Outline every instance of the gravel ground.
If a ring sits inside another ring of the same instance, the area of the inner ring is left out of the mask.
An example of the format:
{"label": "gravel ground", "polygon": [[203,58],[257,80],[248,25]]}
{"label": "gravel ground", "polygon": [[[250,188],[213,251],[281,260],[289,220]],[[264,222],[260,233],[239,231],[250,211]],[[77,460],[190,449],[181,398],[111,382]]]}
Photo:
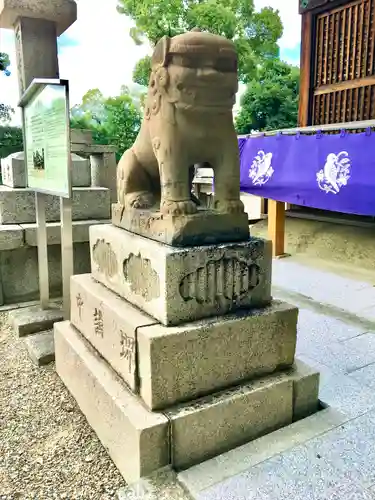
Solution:
{"label": "gravel ground", "polygon": [[54,364],[39,369],[32,364],[22,341],[16,337],[8,323],[6,314],[0,314],[0,500],[26,499],[41,500],[63,499],[76,500],[103,500],[116,498],[116,491],[125,485],[124,481],[78,408],[76,404],[55,372]]}

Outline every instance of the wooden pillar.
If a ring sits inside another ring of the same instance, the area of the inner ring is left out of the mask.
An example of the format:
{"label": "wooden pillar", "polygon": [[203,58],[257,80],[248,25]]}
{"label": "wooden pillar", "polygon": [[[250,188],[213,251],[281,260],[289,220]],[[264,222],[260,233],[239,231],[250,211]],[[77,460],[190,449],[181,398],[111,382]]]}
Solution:
{"label": "wooden pillar", "polygon": [[282,256],[285,252],[285,203],[269,199],[268,202],[268,234],[269,238],[272,242],[273,256]]}
{"label": "wooden pillar", "polygon": [[[301,73],[300,94],[298,124],[301,127],[308,126],[311,113],[310,95],[311,79],[311,66],[313,17],[311,12],[307,12],[302,15],[301,38]],[[285,254],[285,213],[287,203],[272,200],[268,200],[268,234],[273,244],[273,256],[279,256]]]}
{"label": "wooden pillar", "polygon": [[300,77],[300,91],[299,108],[298,123],[301,128],[313,124],[310,123],[311,109],[311,97],[310,93],[311,87],[312,53],[313,49],[312,45],[313,39],[313,19],[311,11],[302,15],[301,48]]}

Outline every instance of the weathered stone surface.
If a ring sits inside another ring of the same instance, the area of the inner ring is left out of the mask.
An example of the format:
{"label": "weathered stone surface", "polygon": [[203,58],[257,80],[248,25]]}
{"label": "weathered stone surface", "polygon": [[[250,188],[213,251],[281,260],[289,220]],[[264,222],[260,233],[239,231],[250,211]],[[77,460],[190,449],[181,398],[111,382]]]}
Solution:
{"label": "weathered stone surface", "polygon": [[[80,221],[73,221],[73,243],[88,242],[89,240],[89,228],[91,225],[106,224],[110,224],[110,220],[84,220]],[[48,245],[61,245],[61,226],[60,222],[47,223],[47,241]],[[37,246],[37,224],[22,224],[19,226],[14,226],[21,228],[24,232],[25,243],[30,246]],[[0,249],[1,247],[1,228],[14,227],[6,225],[4,226],[0,226]]]}
{"label": "weathered stone surface", "polygon": [[77,6],[75,1],[71,0],[28,0],[26,3],[19,0],[0,0],[0,28],[12,29],[18,17],[32,18],[52,21],[56,23],[57,30],[56,33],[58,37],[73,24],[77,18]]}
{"label": "weathered stone surface", "polygon": [[71,154],[72,168],[72,187],[89,187],[91,184],[91,178],[90,161],[77,155],[78,154]]}
{"label": "weathered stone surface", "polygon": [[307,417],[318,411],[319,403],[318,396],[319,398],[319,387],[320,375],[317,371],[310,367],[305,363],[297,359],[295,364],[296,368],[294,376],[293,405],[293,420],[296,421]]}
{"label": "weathered stone surface", "polygon": [[38,366],[46,365],[50,363],[55,360],[54,339],[54,334],[52,329],[48,331],[42,332],[27,336],[24,341],[30,357],[34,363]]}
{"label": "weathered stone surface", "polygon": [[309,417],[282,428],[274,432],[257,439],[188,469],[178,474],[178,478],[195,499],[202,490],[207,489],[231,476],[239,474],[296,446],[301,445],[345,423],[349,419],[330,407]]}
{"label": "weathered stone surface", "polygon": [[173,408],[165,412],[171,422],[172,450],[172,463],[176,469],[186,468],[211,458],[282,427],[292,423],[293,391],[293,381],[287,377],[269,376],[254,382],[195,401],[189,405]]}
{"label": "weathered stone surface", "polygon": [[[166,327],[159,324],[137,328],[140,388],[141,397],[151,409],[164,408],[181,401],[186,401],[275,371],[293,364],[296,342],[298,309],[275,300],[271,306],[259,310],[241,311],[235,314],[185,324],[175,327]],[[304,387],[300,386],[296,398],[297,404],[303,412]],[[312,395],[309,391],[306,395],[306,403],[310,404]]]}
{"label": "weathered stone surface", "polygon": [[137,397],[130,392],[104,360],[99,356],[82,336],[69,322],[63,322],[55,325],[55,345],[56,367],[57,372],[75,399],[90,425],[94,430],[122,475],[128,483],[134,482],[169,464],[169,443],[168,420],[164,415],[150,412],[144,407]]}
{"label": "weathered stone surface", "polygon": [[116,178],[117,162],[115,152],[108,152],[103,154],[103,169],[101,173],[100,182],[101,180],[101,185],[109,189],[111,194],[111,202],[116,204],[117,200],[117,193]]}
{"label": "weathered stone surface", "polygon": [[144,325],[154,324],[155,320],[119,297],[102,285],[94,280],[90,274],[73,276],[71,280],[71,322],[96,349],[129,386],[134,391],[138,391],[137,349],[136,342],[137,330]]}
{"label": "weathered stone surface", "polygon": [[0,250],[10,250],[18,248],[24,246],[24,233],[23,229],[20,225],[12,224],[7,225],[0,225]]}
{"label": "weathered stone surface", "polygon": [[202,210],[195,214],[178,216],[161,214],[161,212],[149,210],[125,211],[121,205],[115,204],[112,208],[112,220],[113,224],[129,231],[165,244],[182,247],[228,242],[243,241],[249,238],[248,218],[246,214],[221,214],[214,211]]}
{"label": "weathered stone surface", "polygon": [[1,167],[2,181],[5,186],[17,188],[22,188],[26,187],[27,183],[26,172],[24,162],[24,152],[16,152],[1,160]]}
{"label": "weathered stone surface", "polygon": [[63,321],[63,313],[60,308],[52,307],[46,310],[41,309],[39,305],[30,307],[17,309],[9,313],[9,317],[16,333],[21,337],[31,334],[33,334],[52,329],[55,322]]}
{"label": "weathered stone surface", "polygon": [[[249,236],[248,222],[240,196],[240,171],[238,143],[233,121],[232,110],[238,88],[238,58],[235,44],[224,37],[195,29],[172,37],[165,36],[157,42],[151,60],[151,73],[142,125],[134,143],[123,155],[118,165],[117,183],[119,204],[124,208],[120,210],[123,227],[163,242],[183,246],[244,240]],[[195,164],[208,162],[215,172],[215,193],[214,208],[217,218],[210,212],[198,212],[198,204],[191,191]],[[150,210],[146,217],[142,210]],[[118,213],[114,219],[118,224]]]}
{"label": "weathered stone surface", "polygon": [[115,226],[90,226],[90,242],[92,269],[94,278],[166,325],[176,324],[205,317],[224,314],[241,308],[263,306],[269,304],[271,297],[271,243],[264,240],[253,238],[245,242],[188,248],[182,249],[168,246],[115,227]]}
{"label": "weathered stone surface", "polygon": [[[38,259],[36,247],[25,247],[0,252],[0,263],[1,287],[4,304],[11,304],[39,299]],[[61,249],[60,245],[50,245],[48,249],[50,293],[52,297],[60,297],[62,289],[61,260]],[[73,247],[74,253],[74,274],[80,274],[90,272],[90,264],[89,243],[75,243]]]}
{"label": "weathered stone surface", "polygon": [[[4,186],[0,186],[0,224],[12,224],[33,223],[36,221],[35,210],[35,194],[33,190],[29,189],[14,189]],[[110,195],[109,190],[102,188],[93,188],[73,188],[72,211],[73,220],[98,219],[110,219]],[[52,196],[47,196],[46,205],[46,217],[47,221],[60,221],[60,201],[58,197]]]}
{"label": "weathered stone surface", "polygon": [[83,129],[72,129],[70,130],[71,142],[73,144],[84,144],[91,145],[93,142],[93,133],[91,130]]}
{"label": "weathered stone surface", "polygon": [[137,482],[131,485],[127,485],[116,492],[116,500],[192,500],[192,498],[179,481],[176,472],[169,466],[155,472],[151,475],[141,479]]}

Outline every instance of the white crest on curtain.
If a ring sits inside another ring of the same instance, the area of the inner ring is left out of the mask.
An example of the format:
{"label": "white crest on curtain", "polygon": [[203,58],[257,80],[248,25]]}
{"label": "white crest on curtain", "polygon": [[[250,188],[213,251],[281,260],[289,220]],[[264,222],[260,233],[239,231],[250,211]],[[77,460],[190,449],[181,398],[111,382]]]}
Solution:
{"label": "white crest on curtain", "polygon": [[272,176],[274,172],[272,165],[272,161],[273,153],[266,153],[263,151],[259,151],[253,160],[252,164],[249,170],[249,177],[252,181],[252,185],[262,185],[268,182]]}
{"label": "white crest on curtain", "polygon": [[319,188],[327,193],[338,194],[343,186],[347,185],[350,178],[351,166],[351,161],[349,155],[346,151],[342,151],[337,155],[331,152],[327,157],[324,168],[317,172],[317,181]]}

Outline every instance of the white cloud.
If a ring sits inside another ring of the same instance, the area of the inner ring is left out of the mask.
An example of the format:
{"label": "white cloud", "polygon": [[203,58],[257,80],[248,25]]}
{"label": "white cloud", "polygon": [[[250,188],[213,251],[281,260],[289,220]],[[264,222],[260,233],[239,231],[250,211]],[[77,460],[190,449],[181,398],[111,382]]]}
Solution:
{"label": "white cloud", "polygon": [[[132,71],[137,61],[150,51],[149,47],[145,46],[137,47],[129,36],[129,29],[132,24],[130,20],[116,12],[117,0],[78,0],[78,20],[66,33],[76,44],[62,47],[59,54],[60,73],[61,77],[70,80],[71,106],[79,102],[88,89],[98,88],[106,95],[114,95],[119,91],[122,84],[129,84],[132,79]],[[279,10],[284,26],[284,35],[279,45],[284,49],[293,48],[300,42],[300,22],[296,3],[289,0],[255,0],[256,9],[266,6],[270,6]],[[8,77],[0,74],[0,89],[1,101],[16,107],[19,97],[17,80],[14,41],[13,31],[0,29],[0,50],[10,54],[12,75]],[[19,123],[20,117],[18,112],[15,121]]]}

